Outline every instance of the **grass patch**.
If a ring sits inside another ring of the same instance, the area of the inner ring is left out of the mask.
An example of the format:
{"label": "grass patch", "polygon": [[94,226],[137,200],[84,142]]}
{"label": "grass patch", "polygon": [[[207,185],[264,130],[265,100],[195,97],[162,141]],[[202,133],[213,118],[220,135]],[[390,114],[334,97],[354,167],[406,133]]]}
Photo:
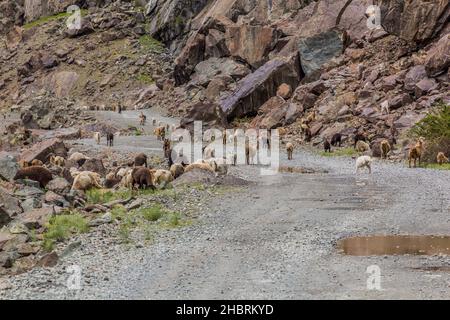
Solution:
{"label": "grass patch", "polygon": [[440,165],[436,163],[430,163],[426,164],[423,164],[419,167],[427,169],[444,170],[450,170],[450,163],[447,163]]}
{"label": "grass patch", "polygon": [[132,196],[132,192],[130,190],[116,191],[109,190],[105,189],[91,189],[86,191],[86,195],[88,204],[101,204],[106,203],[111,201],[128,199]]}
{"label": "grass patch", "polygon": [[154,83],[155,82],[153,78],[150,75],[142,73],[138,75],[137,75],[136,79],[140,82],[144,84],[150,85]]}
{"label": "grass patch", "polygon": [[[34,21],[27,23],[22,27],[26,30],[31,29],[31,28],[43,25],[52,21],[55,21],[60,19],[67,18],[73,14],[73,13],[62,12],[54,15],[46,16],[40,18]],[[88,11],[85,9],[81,9],[81,17],[86,16]]]}
{"label": "grass patch", "polygon": [[358,155],[358,153],[355,149],[351,147],[347,147],[347,148],[336,149],[330,153],[329,152],[321,151],[320,154],[321,156],[328,157],[336,157],[347,156],[349,157]]}
{"label": "grass patch", "polygon": [[152,37],[148,35],[144,35],[139,38],[139,42],[143,50],[148,51],[150,51],[156,53],[163,53],[165,49],[164,45],[163,44]]}
{"label": "grass patch", "polygon": [[161,206],[159,205],[155,205],[149,208],[144,208],[139,210],[140,215],[146,220],[152,222],[158,221],[164,214],[165,212]]}
{"label": "grass patch", "polygon": [[81,214],[77,213],[68,214],[60,215],[52,217],[46,227],[47,229],[43,235],[44,239],[43,246],[45,250],[50,251],[52,250],[56,242],[63,241],[69,238],[74,235],[88,232],[89,229],[87,220]]}

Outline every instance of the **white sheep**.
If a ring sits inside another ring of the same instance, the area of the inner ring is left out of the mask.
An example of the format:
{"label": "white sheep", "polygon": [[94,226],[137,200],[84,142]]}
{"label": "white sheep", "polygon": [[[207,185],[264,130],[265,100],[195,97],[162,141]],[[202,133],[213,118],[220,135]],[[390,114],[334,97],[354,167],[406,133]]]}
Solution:
{"label": "white sheep", "polygon": [[171,172],[172,171],[160,169],[158,170],[152,170],[153,182],[154,186],[158,187],[159,188],[165,188],[168,184],[174,180],[174,178]]}
{"label": "white sheep", "polygon": [[358,173],[358,170],[365,167],[368,168],[370,174],[371,172],[371,164],[373,161],[373,159],[369,156],[362,156],[356,159],[356,169],[355,173]]}
{"label": "white sheep", "polygon": [[82,172],[78,172],[74,178],[74,181],[72,186],[72,190],[76,190],[85,191],[93,187],[95,187],[100,189],[102,188],[101,184],[100,186],[101,178],[99,174],[94,172],[88,171],[84,171]]}

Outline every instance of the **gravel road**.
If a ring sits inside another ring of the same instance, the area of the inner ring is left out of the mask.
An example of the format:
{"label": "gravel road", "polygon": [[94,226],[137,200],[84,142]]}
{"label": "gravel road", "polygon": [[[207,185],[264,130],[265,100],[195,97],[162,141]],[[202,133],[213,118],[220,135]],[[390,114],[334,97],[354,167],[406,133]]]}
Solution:
{"label": "gravel road", "polygon": [[[287,161],[286,154],[282,154],[281,165],[298,166],[328,170],[327,174],[279,174],[272,176],[260,176],[258,167],[246,166],[234,168],[230,173],[256,183],[213,198],[200,208],[200,216],[192,226],[161,233],[153,244],[132,246],[113,243],[105,235],[107,226],[98,228],[93,234],[80,236],[81,245],[52,269],[34,269],[30,272],[7,279],[9,290],[0,290],[0,298],[7,299],[229,299],[416,299],[450,299],[450,273],[438,269],[450,267],[450,258],[446,256],[393,256],[359,257],[345,256],[336,249],[336,241],[349,236],[382,234],[443,235],[450,234],[450,172],[406,168],[401,164],[394,164],[378,161],[374,163],[372,176],[366,173],[354,174],[354,160],[347,158],[324,158],[306,150],[297,150],[292,161]],[[80,266],[82,273],[81,290],[69,290],[66,285],[69,275],[65,268],[74,264]],[[381,290],[367,290],[367,269],[370,265],[378,265],[381,272]],[[431,267],[437,267],[437,271],[426,271]],[[128,118],[135,121],[136,114]]]}

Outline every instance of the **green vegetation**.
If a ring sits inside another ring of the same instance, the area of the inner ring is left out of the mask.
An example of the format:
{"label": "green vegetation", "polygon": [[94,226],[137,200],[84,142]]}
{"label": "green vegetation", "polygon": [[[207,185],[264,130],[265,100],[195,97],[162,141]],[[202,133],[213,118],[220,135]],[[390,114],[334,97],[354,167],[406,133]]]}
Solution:
{"label": "green vegetation", "polygon": [[87,190],[86,193],[87,200],[88,204],[101,204],[106,203],[111,201],[128,199],[132,196],[132,192],[129,190],[125,190],[115,191],[103,189],[98,189],[92,188],[94,189]]}
{"label": "green vegetation", "polygon": [[46,231],[43,236],[44,240],[43,246],[45,250],[50,251],[53,249],[55,242],[62,241],[76,234],[85,233],[89,230],[88,223],[85,217],[80,214],[76,212],[75,213],[69,212],[68,214],[53,216],[50,220],[46,227]]}
{"label": "green vegetation", "polygon": [[155,39],[148,35],[144,35],[139,38],[139,42],[141,46],[144,51],[150,51],[156,53],[160,53],[164,52],[165,48],[163,44]]}
{"label": "green vegetation", "polygon": [[421,167],[424,168],[428,169],[443,170],[450,170],[450,163],[447,163],[440,165],[436,163],[428,163],[426,164],[422,164]]}
{"label": "green vegetation", "polygon": [[343,156],[352,157],[350,156],[355,156],[358,154],[356,150],[355,149],[351,147],[346,147],[348,148],[334,149],[330,154],[329,152],[321,151],[320,154],[322,156],[328,157],[332,157],[339,156],[337,157]]}
{"label": "green vegetation", "polygon": [[155,82],[153,78],[149,75],[148,74],[140,73],[141,74],[137,75],[136,79],[140,82],[144,84],[145,84],[149,85],[154,83]]}
{"label": "green vegetation", "polygon": [[425,146],[422,159],[426,163],[436,163],[436,157],[439,152],[443,152],[448,157],[450,154],[450,106],[439,101],[434,107],[432,112],[431,112],[414,126],[409,132],[409,136],[414,139],[421,137],[425,137]]}
{"label": "green vegetation", "polygon": [[[28,23],[23,26],[26,30],[30,29],[34,27],[43,25],[49,22],[54,21],[61,19],[66,18],[72,15],[74,13],[70,13],[64,12],[63,13],[59,13],[54,15],[42,17],[34,21]],[[87,10],[83,9],[81,9],[81,16],[85,16],[87,14]]]}
{"label": "green vegetation", "polygon": [[163,216],[165,212],[164,211],[160,205],[155,205],[149,208],[143,208],[139,210],[139,214],[142,215],[143,218],[148,221],[154,222],[158,220]]}

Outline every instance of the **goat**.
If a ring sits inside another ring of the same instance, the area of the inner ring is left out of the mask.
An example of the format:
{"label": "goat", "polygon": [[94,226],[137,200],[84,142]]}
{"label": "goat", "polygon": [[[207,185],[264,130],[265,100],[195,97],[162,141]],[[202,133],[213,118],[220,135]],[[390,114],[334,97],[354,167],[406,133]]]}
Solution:
{"label": "goat", "polygon": [[171,172],[172,171],[159,169],[160,170],[152,170],[153,180],[153,185],[159,188],[165,188],[168,184],[174,180],[174,177]]}
{"label": "goat", "polygon": [[339,145],[337,146],[341,147],[342,139],[342,135],[341,133],[337,133],[333,135],[331,141],[331,145],[334,146]]}
{"label": "goat", "polygon": [[65,159],[64,158],[60,156],[56,156],[52,155],[50,158],[50,163],[53,165],[61,167],[64,167],[65,163]]}
{"label": "goat", "polygon": [[329,141],[327,140],[329,139],[325,139],[324,144],[324,148],[325,152],[327,152],[331,153],[331,145]]}
{"label": "goat", "polygon": [[369,144],[361,140],[359,140],[356,144],[355,149],[356,147],[356,151],[361,152],[366,152],[370,150],[370,148]]}
{"label": "goat", "polygon": [[94,139],[97,143],[99,145],[101,141],[101,136],[100,132],[95,132],[94,135]]}
{"label": "goat", "polygon": [[113,147],[114,141],[114,134],[112,133],[107,133],[107,146],[112,147]]}
{"label": "goat", "polygon": [[388,155],[388,154],[391,150],[391,146],[388,140],[385,139],[381,141],[380,146],[381,158],[383,159],[387,159]]}
{"label": "goat", "polygon": [[160,126],[155,129],[154,130],[153,132],[156,137],[157,135],[157,139],[160,140],[164,140],[165,138],[166,130],[164,126]]}
{"label": "goat", "polygon": [[84,171],[80,172],[72,173],[72,177],[75,173],[74,181],[72,186],[72,190],[86,191],[87,190],[93,187],[95,187],[99,189],[103,188],[101,187],[100,182],[101,178],[99,174],[94,172],[88,171]]}
{"label": "goat", "polygon": [[185,171],[183,165],[179,164],[172,164],[170,167],[170,172],[171,172],[173,177],[176,179],[182,175]]}
{"label": "goat", "polygon": [[421,163],[421,158],[422,156],[424,139],[421,137],[420,137],[415,146],[411,149],[410,149],[408,154],[409,168],[411,168],[411,163],[413,159],[414,161],[414,167],[416,167],[416,162],[418,158],[419,162],[419,167]]}
{"label": "goat", "polygon": [[354,173],[358,173],[358,170],[362,168],[367,167],[369,171],[370,174],[371,172],[371,164],[373,160],[372,159],[370,156],[362,156],[356,159],[356,172]]}
{"label": "goat", "polygon": [[286,144],[287,156],[288,154],[288,160],[293,160],[293,157],[294,145],[290,142]]}
{"label": "goat", "polygon": [[37,159],[35,159],[31,161],[31,166],[42,166],[44,165],[42,161]]}
{"label": "goat", "polygon": [[139,117],[140,121],[140,125],[143,126],[145,125],[146,120],[146,116],[141,112],[140,116]]}
{"label": "goat", "polygon": [[365,135],[363,134],[357,133],[354,137],[354,146],[355,150],[358,142],[359,141],[367,142],[367,139]]}
{"label": "goat", "polygon": [[146,168],[142,167],[138,167],[133,169],[131,174],[132,178],[132,185],[138,184],[139,188],[145,189],[148,187],[152,188],[150,189],[155,189],[153,182],[153,176],[152,171]]}
{"label": "goat", "polygon": [[215,170],[207,163],[196,163],[198,162],[190,164],[189,165],[185,167],[185,173],[192,171],[195,169],[198,169],[208,171],[212,173],[215,173]]}
{"label": "goat", "polygon": [[137,167],[141,166],[148,167],[148,157],[144,153],[140,153],[142,154],[137,155],[134,160],[134,166]]}
{"label": "goat", "polygon": [[445,163],[448,163],[449,161],[449,160],[445,155],[443,152],[439,152],[437,156],[437,162],[440,166],[441,165]]}
{"label": "goat", "polygon": [[246,163],[247,165],[254,164],[254,157],[256,156],[257,152],[257,151],[254,147],[249,144],[246,144],[245,152],[246,156]]}

